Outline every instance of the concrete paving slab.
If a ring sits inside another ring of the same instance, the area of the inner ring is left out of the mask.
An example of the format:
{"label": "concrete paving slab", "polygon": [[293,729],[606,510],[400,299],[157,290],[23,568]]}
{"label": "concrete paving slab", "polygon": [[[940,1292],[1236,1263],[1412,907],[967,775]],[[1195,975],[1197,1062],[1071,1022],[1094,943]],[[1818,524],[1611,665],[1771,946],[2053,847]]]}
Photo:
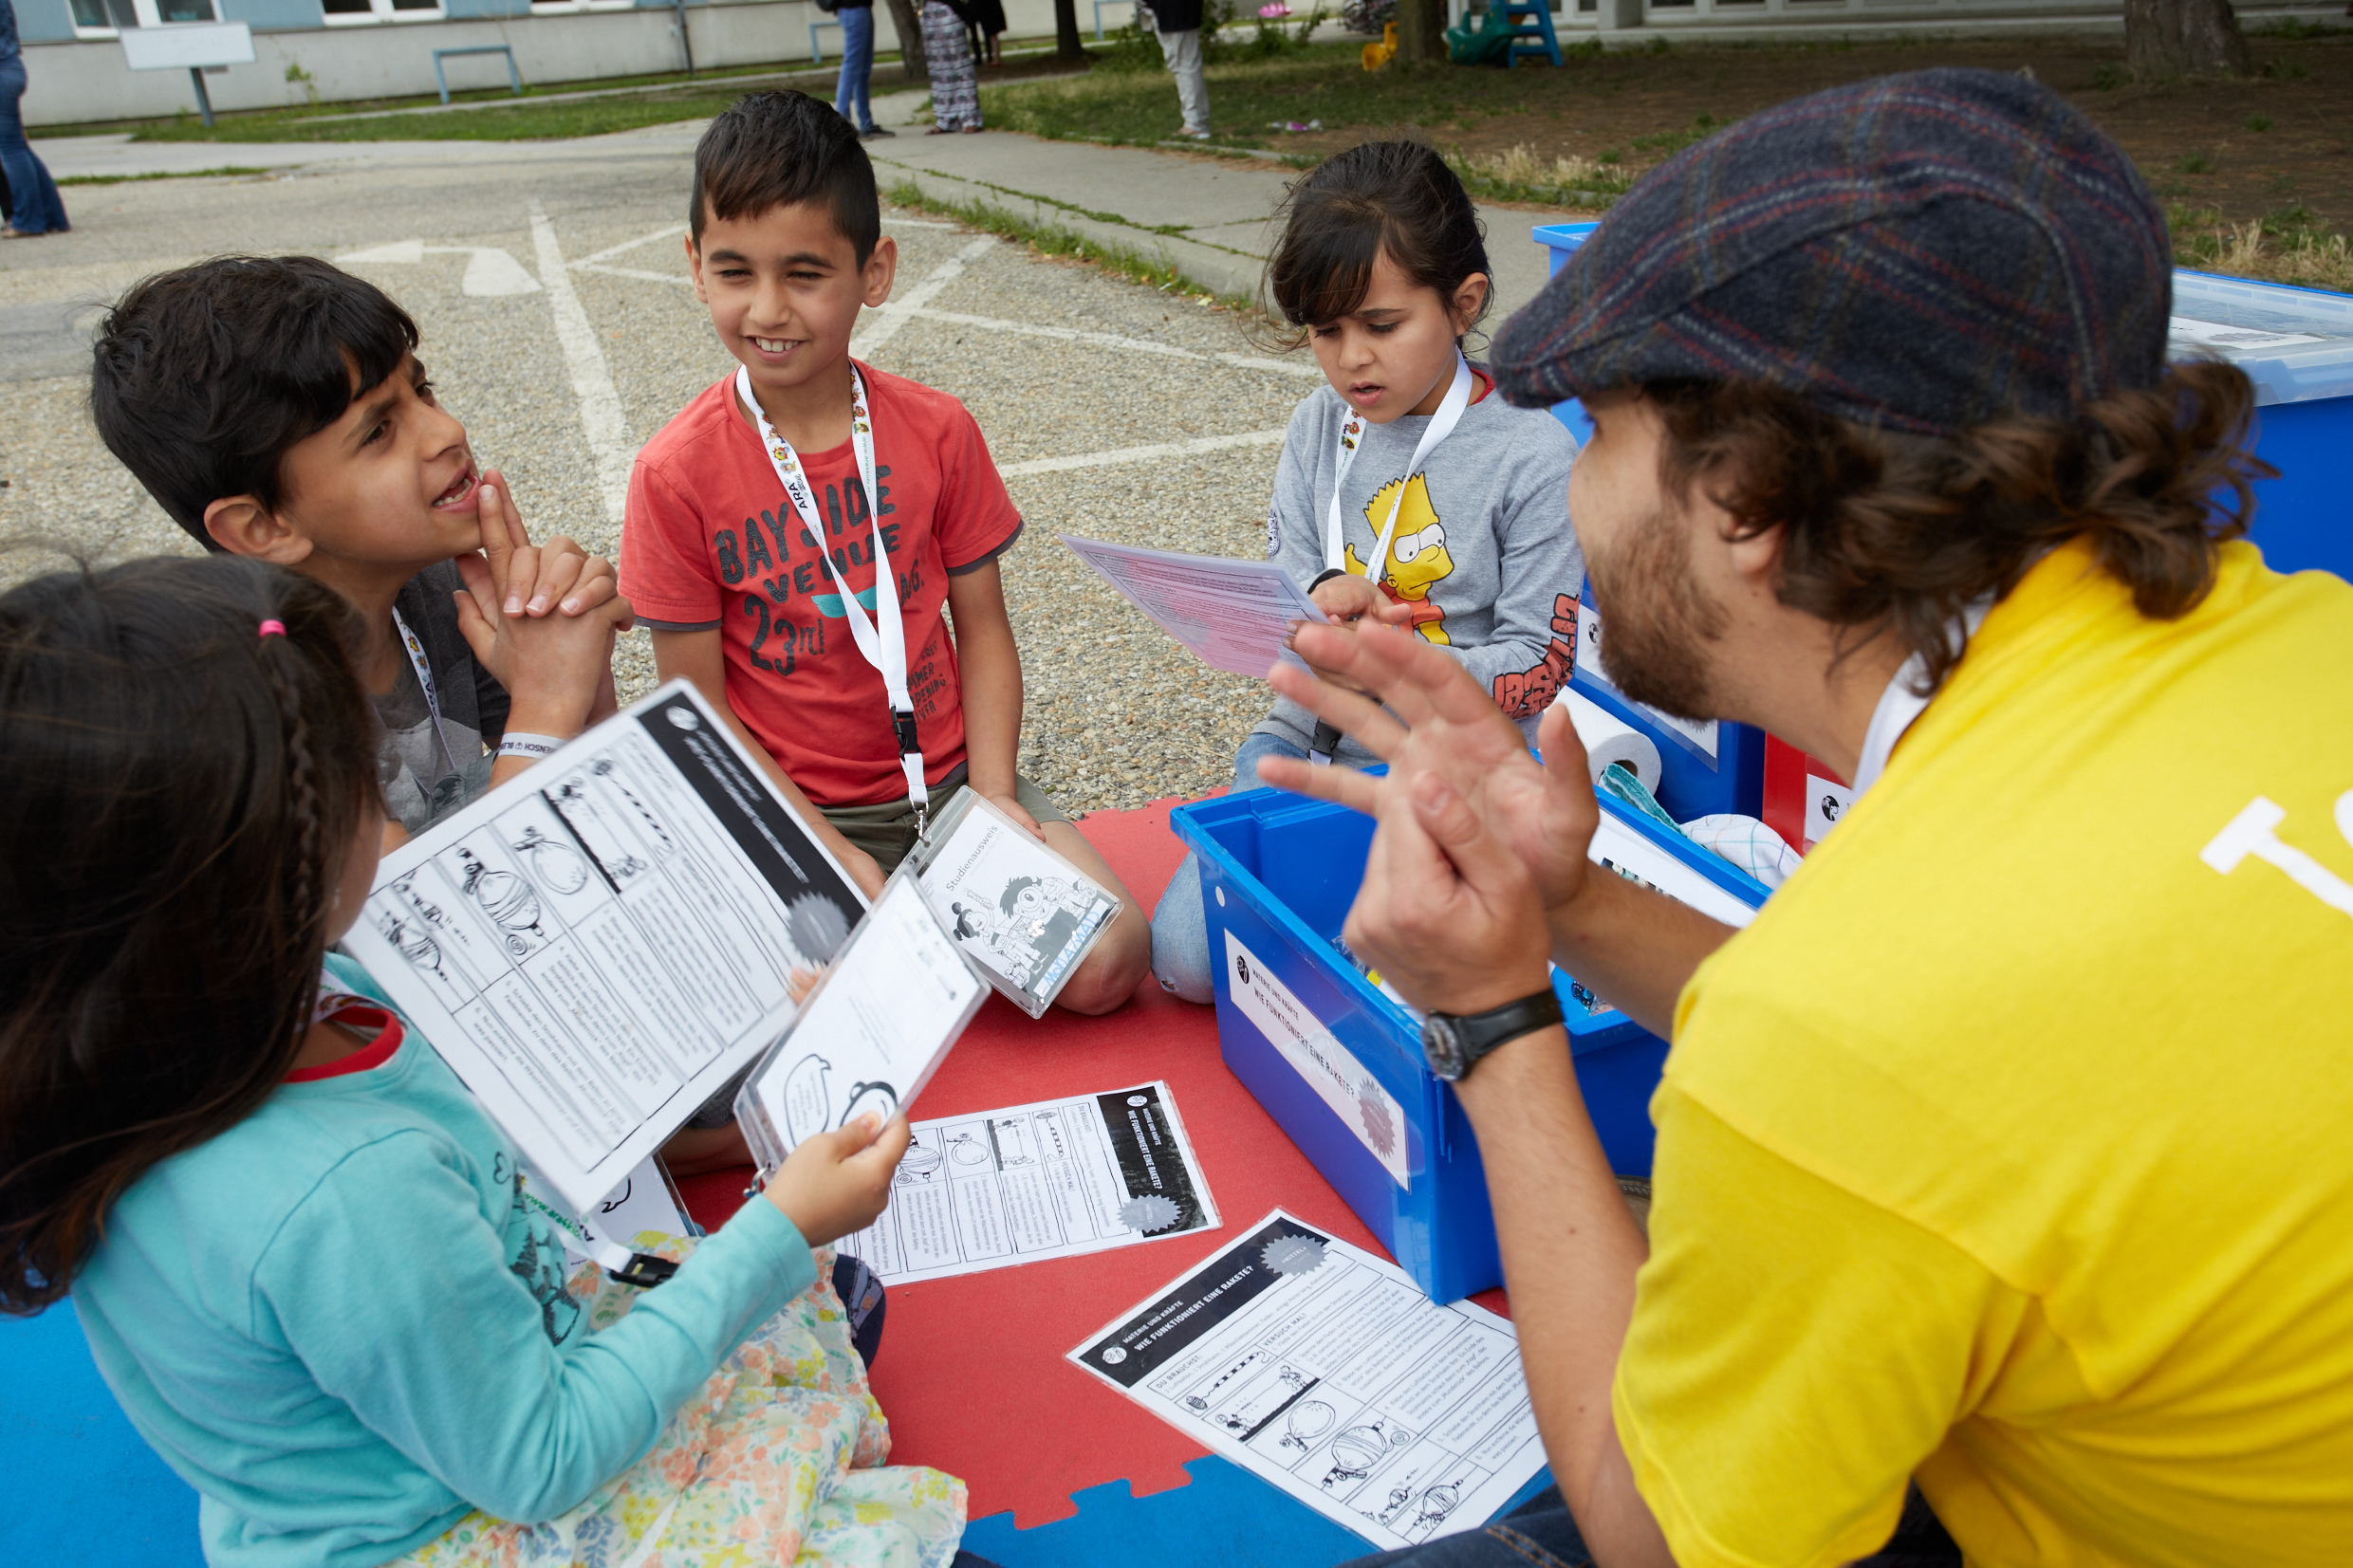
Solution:
{"label": "concrete paving slab", "polygon": [[1038,138],[992,131],[975,135],[932,138],[917,144],[868,149],[880,160],[912,171],[968,180],[1046,198],[1094,214],[1110,214],[1131,226],[1148,230],[1168,225],[1186,230],[1263,215],[1279,199],[1290,172],[1233,160],[1183,157],[1141,149]]}

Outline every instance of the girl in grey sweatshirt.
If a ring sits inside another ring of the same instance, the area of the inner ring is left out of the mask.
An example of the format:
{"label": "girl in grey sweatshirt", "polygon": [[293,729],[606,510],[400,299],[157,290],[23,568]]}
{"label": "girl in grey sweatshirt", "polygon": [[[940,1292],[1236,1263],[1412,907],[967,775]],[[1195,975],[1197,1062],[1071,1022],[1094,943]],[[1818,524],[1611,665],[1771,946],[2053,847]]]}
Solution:
{"label": "girl in grey sweatshirt", "polygon": [[[1584,558],[1567,514],[1566,485],[1576,442],[1547,412],[1510,407],[1459,345],[1486,310],[1491,280],[1479,221],[1462,184],[1433,150],[1413,142],[1373,142],[1330,158],[1291,190],[1284,234],[1269,265],[1269,290],[1299,341],[1312,347],[1328,383],[1301,401],[1290,421],[1269,510],[1269,552],[1336,623],[1381,619],[1450,650],[1528,732],[1570,677]],[[1154,969],[1165,990],[1201,1004],[1214,999],[1198,867],[1188,858],[1154,914]],[[1235,788],[1258,788],[1257,763],[1268,755],[1311,756],[1359,767],[1375,759],[1280,696],[1236,754]]]}

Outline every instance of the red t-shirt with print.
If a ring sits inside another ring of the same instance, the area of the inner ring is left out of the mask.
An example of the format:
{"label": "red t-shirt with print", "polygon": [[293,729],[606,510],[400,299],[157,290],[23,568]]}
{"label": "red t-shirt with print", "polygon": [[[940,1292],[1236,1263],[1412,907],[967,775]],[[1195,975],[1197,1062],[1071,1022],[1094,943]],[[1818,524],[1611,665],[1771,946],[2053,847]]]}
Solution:
{"label": "red t-shirt with print", "polygon": [[[661,630],[721,630],[726,658],[726,693],[732,710],[803,791],[820,805],[880,804],[905,796],[882,675],[857,649],[835,581],[819,561],[818,544],[791,506],[756,432],[735,406],[732,373],[693,401],[639,452],[631,480],[620,567],[621,587],[642,621]],[[949,576],[982,566],[1014,543],[1022,525],[973,418],[954,397],[861,364],[872,414],[882,545],[896,571],[908,656],[908,683],[929,783],[936,784],[966,757],[956,654],[943,617]],[[835,569],[873,614],[873,533],[851,442],[800,456],[822,513]]]}

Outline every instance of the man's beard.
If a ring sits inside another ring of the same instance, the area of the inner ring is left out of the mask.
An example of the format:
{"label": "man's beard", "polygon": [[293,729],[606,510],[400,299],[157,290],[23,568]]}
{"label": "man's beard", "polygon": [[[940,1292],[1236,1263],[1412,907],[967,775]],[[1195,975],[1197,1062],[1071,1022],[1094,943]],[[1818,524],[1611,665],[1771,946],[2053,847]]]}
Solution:
{"label": "man's beard", "polygon": [[1681,523],[1655,510],[1629,529],[1623,543],[1605,558],[1597,554],[1588,563],[1604,624],[1604,658],[1609,679],[1628,697],[1685,719],[1703,721],[1717,717],[1702,647],[1721,636],[1727,619],[1721,607],[1708,600],[1692,576],[1690,543]]}

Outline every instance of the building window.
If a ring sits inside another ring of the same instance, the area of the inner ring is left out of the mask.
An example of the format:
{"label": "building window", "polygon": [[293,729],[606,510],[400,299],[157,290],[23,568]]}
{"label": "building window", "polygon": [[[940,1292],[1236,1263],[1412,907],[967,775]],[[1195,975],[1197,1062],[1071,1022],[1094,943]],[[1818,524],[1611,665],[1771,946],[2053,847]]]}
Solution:
{"label": "building window", "polygon": [[176,24],[218,22],[219,18],[214,0],[71,0],[70,9],[77,38],[113,38],[125,28],[168,27]]}
{"label": "building window", "polygon": [[322,0],[325,23],[329,26],[371,25],[383,22],[438,20],[445,16],[441,0]]}
{"label": "building window", "polygon": [[633,9],[638,0],[532,0],[531,12],[535,15],[550,15]]}

